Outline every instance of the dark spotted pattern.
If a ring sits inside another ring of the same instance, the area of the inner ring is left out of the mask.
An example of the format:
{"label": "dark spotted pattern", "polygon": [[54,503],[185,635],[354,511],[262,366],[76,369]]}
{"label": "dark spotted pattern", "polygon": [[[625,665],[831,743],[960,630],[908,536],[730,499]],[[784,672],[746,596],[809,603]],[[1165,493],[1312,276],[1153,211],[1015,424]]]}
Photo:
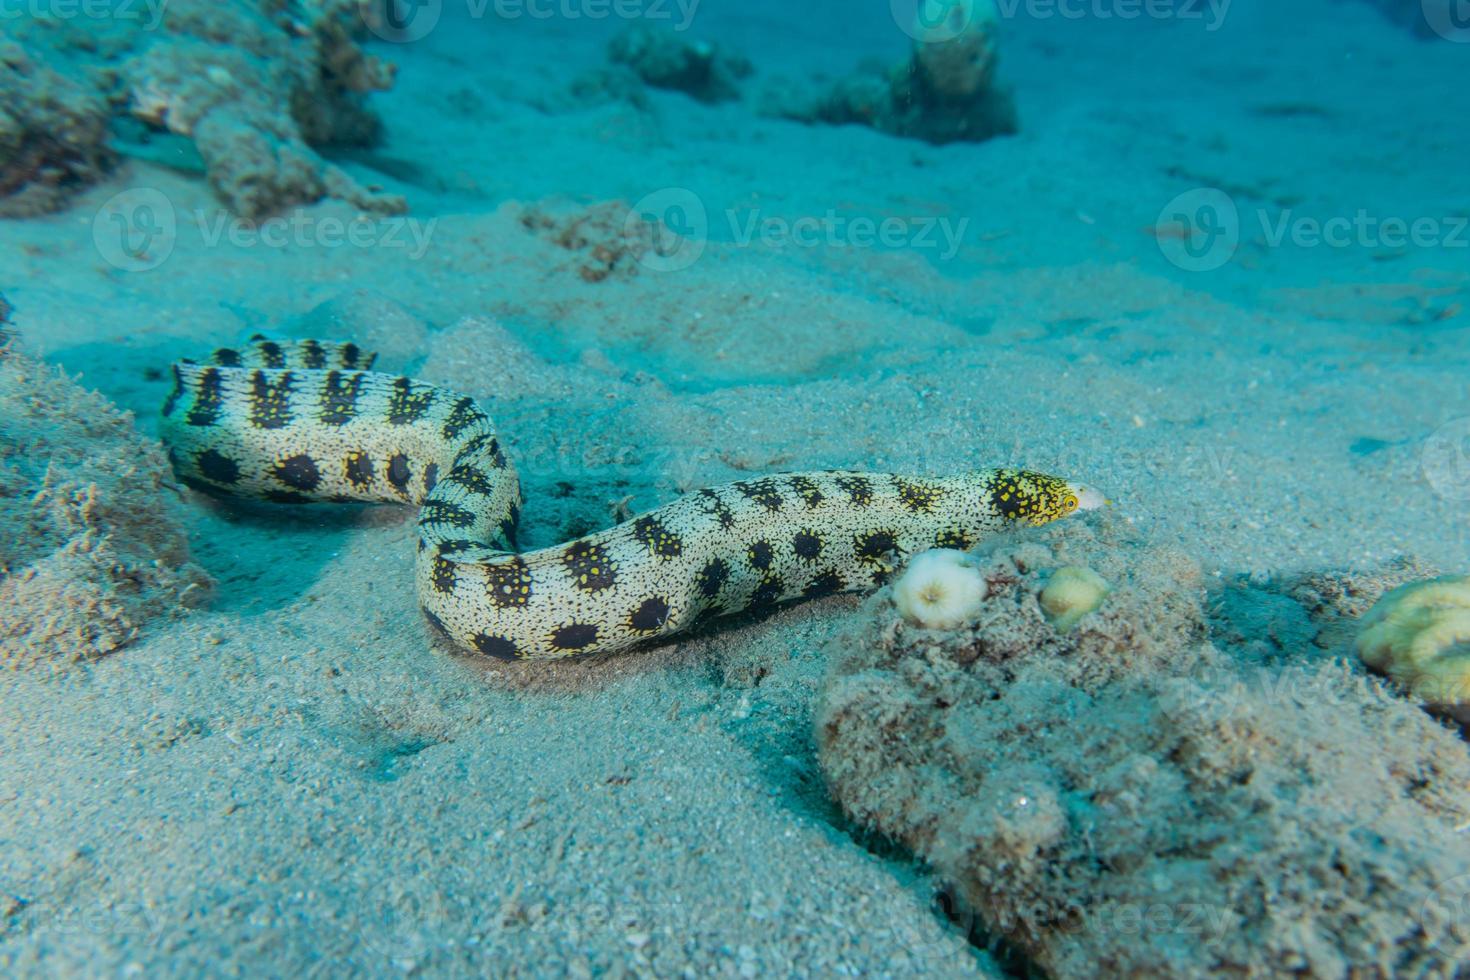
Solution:
{"label": "dark spotted pattern", "polygon": [[472,398],[464,397],[455,402],[441,430],[444,440],[451,441],[457,439],[465,430],[474,425],[490,421],[478,408]]}
{"label": "dark spotted pattern", "polygon": [[291,396],[294,380],[290,371],[270,372],[256,370],[251,377],[249,423],[257,428],[271,430],[281,429],[291,424],[293,417],[291,410]]}
{"label": "dark spotted pattern", "polygon": [[195,464],[200,474],[208,480],[218,484],[229,485],[236,483],[240,477],[240,469],[235,461],[212,448],[196,455]]}
{"label": "dark spotted pattern", "polygon": [[435,591],[442,595],[452,594],[457,582],[456,563],[437,555],[433,560],[431,574],[431,581]]}
{"label": "dark spotted pattern", "polygon": [[199,373],[197,386],[194,393],[194,402],[186,416],[187,424],[194,427],[204,427],[213,426],[219,419],[222,406],[222,377],[219,370],[211,367],[203,370]]}
{"label": "dark spotted pattern", "polygon": [[309,493],[317,488],[320,482],[320,472],[314,459],[306,454],[299,454],[277,462],[273,471],[273,476],[284,485],[298,491]]}
{"label": "dark spotted pattern", "polygon": [[567,574],[576,587],[584,591],[595,593],[615,586],[617,581],[617,570],[604,547],[583,539],[568,545],[562,555],[562,564]]}
{"label": "dark spotted pattern", "polygon": [[784,592],[784,582],[777,576],[769,575],[760,582],[751,597],[746,607],[748,611],[756,611],[768,609],[778,603]]}
{"label": "dark spotted pattern", "polygon": [[474,437],[458,450],[454,462],[457,465],[468,460],[473,460],[488,450],[492,454],[498,453],[498,444],[496,438],[490,434],[482,434]]}
{"label": "dark spotted pattern", "polygon": [[485,473],[477,467],[471,464],[460,464],[453,467],[445,479],[470,492],[490,497],[494,491],[494,485]]}
{"label": "dark spotted pattern", "polygon": [[768,512],[773,514],[779,512],[784,505],[784,501],[775,480],[769,479],[765,479],[756,481],[736,483],[735,487],[742,495],[758,504]]}
{"label": "dark spotted pattern", "polygon": [[835,482],[842,491],[847,493],[851,504],[857,507],[867,507],[871,505],[873,500],[873,485],[871,480],[865,477],[838,477]]}
{"label": "dark spotted pattern", "polygon": [[387,412],[387,420],[390,425],[397,426],[411,425],[422,419],[428,411],[435,396],[435,389],[422,385],[416,388],[411,380],[405,377],[400,377],[394,380]]}
{"label": "dark spotted pattern", "polygon": [[707,562],[700,571],[696,579],[696,587],[700,596],[706,599],[716,599],[730,576],[730,567],[727,562],[719,558],[714,558]]}
{"label": "dark spotted pattern", "polygon": [[818,575],[807,585],[802,594],[804,598],[813,599],[840,593],[846,589],[846,584],[842,576],[835,571],[829,570]]}
{"label": "dark spotted pattern", "polygon": [[358,490],[365,490],[371,486],[375,477],[375,466],[369,454],[361,450],[348,453],[344,465],[344,475],[348,483]]}
{"label": "dark spotted pattern", "polygon": [[596,643],[599,628],[593,624],[573,624],[556,629],[551,635],[550,640],[551,645],[558,650],[571,651],[580,651]]}
{"label": "dark spotted pattern", "polygon": [[513,552],[519,485],[488,417],[470,399],[404,378],[369,372],[373,357],[349,344],[258,340],[237,351],[217,351],[209,365],[178,365],[161,432],[180,477],[212,489],[290,502],[350,499],[423,503],[417,534],[419,599],[432,628],[474,651],[508,659],[540,659],[618,651],[638,641],[671,634],[707,612],[723,614],[863,587],[884,579],[910,549],[936,545],[966,548],[1014,520],[1037,524],[1096,503],[1072,485],[1038,474],[1001,469],[942,479],[845,472],[779,474],[703,490],[611,529],[521,556]]}
{"label": "dark spotted pattern", "polygon": [[387,471],[387,479],[390,485],[402,495],[406,495],[408,486],[412,478],[411,466],[408,457],[402,453],[395,453],[389,460]]}
{"label": "dark spotted pattern", "polygon": [[917,482],[895,477],[894,482],[900,501],[906,509],[913,513],[932,514],[943,497],[943,493],[939,488]]}
{"label": "dark spotted pattern", "polygon": [[664,598],[654,597],[646,600],[630,615],[629,624],[634,631],[647,634],[655,633],[661,629],[669,617],[669,604]]}
{"label": "dark spotted pattern", "polygon": [[791,489],[802,502],[810,509],[814,509],[826,499],[819,486],[810,478],[799,476],[789,478]]}
{"label": "dark spotted pattern", "polygon": [[715,517],[723,530],[729,530],[735,526],[736,520],[733,512],[727,503],[715,491],[708,489],[703,489],[697,494],[697,499],[702,509],[707,513]]}
{"label": "dark spotted pattern", "polygon": [[793,539],[793,551],[798,558],[810,562],[820,557],[823,545],[820,534],[813,530],[804,530],[798,532]]}
{"label": "dark spotted pattern", "polygon": [[301,345],[302,362],[306,368],[316,370],[326,368],[326,353],[320,343],[314,340],[304,340]]}
{"label": "dark spotted pattern", "polygon": [[897,550],[896,536],[892,531],[879,530],[858,534],[854,540],[854,553],[858,560],[864,563],[888,565],[891,557]]}
{"label": "dark spotted pattern", "polygon": [[472,638],[472,643],[476,650],[482,654],[503,661],[514,661],[521,658],[515,642],[507,638],[479,633]]}
{"label": "dark spotted pattern", "polygon": [[419,520],[421,526],[443,525],[460,529],[472,528],[476,522],[476,516],[474,512],[457,504],[441,500],[428,500],[422,504]]}
{"label": "dark spotted pattern", "polygon": [[966,551],[973,547],[976,543],[973,537],[960,529],[946,529],[937,533],[935,539],[935,547],[939,548],[952,549]]}
{"label": "dark spotted pattern", "polygon": [[332,371],[327,374],[319,403],[318,418],[324,425],[337,426],[345,425],[357,415],[357,407],[364,376],[360,373],[344,374],[338,371]]}
{"label": "dark spotted pattern", "polygon": [[280,345],[272,341],[262,341],[255,345],[265,367],[271,369],[280,369],[286,366],[284,353]]}
{"label": "dark spotted pattern", "polygon": [[517,557],[509,561],[485,566],[487,594],[491,602],[495,607],[503,609],[524,607],[530,600],[532,585],[531,575],[528,567],[523,559]]}
{"label": "dark spotted pattern", "polygon": [[634,525],[634,534],[636,538],[652,556],[662,559],[672,559],[682,555],[683,543],[681,538],[652,516],[645,516],[637,520]]}

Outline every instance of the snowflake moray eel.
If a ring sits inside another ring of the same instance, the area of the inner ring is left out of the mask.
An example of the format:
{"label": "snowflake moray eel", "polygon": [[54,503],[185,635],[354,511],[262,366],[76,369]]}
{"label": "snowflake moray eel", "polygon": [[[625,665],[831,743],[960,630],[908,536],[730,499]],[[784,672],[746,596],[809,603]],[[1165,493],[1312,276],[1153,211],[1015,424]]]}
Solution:
{"label": "snowflake moray eel", "polygon": [[284,502],[365,501],[418,505],[417,583],[421,608],[432,627],[466,650],[504,660],[544,660],[620,650],[683,630],[702,617],[767,609],[780,603],[879,586],[909,555],[934,547],[965,549],[1016,524],[1039,525],[1103,503],[1096,491],[1055,477],[1021,470],[995,468],[942,479],[841,471],[773,475],[699,490],[624,523],[557,546],[517,554],[514,543],[521,502],[520,482],[488,416],[471,399],[429,384],[372,370],[375,356],[350,343],[278,342],[257,336],[239,349],[218,349],[205,361],[174,364],[174,388],[163,409],[162,435],[179,478],[204,490]]}

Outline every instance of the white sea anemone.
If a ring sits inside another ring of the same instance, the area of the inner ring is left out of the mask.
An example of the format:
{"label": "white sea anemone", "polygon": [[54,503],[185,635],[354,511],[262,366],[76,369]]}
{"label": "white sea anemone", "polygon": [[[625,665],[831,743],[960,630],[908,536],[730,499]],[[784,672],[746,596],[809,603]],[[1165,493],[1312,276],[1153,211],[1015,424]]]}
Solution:
{"label": "white sea anemone", "polygon": [[967,553],[951,549],[935,549],[921,553],[914,557],[894,584],[894,601],[901,614],[916,625],[932,629],[952,629],[971,619],[983,602],[986,594],[986,584],[975,559]]}

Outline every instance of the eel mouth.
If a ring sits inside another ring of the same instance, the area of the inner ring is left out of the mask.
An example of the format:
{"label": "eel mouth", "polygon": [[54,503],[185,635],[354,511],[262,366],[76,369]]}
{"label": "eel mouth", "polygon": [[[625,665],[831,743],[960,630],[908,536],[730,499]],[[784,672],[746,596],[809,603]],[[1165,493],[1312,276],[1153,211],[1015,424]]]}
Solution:
{"label": "eel mouth", "polygon": [[1078,510],[1083,511],[1097,510],[1112,504],[1100,491],[1086,485],[1073,483],[1068,485],[1078,501]]}

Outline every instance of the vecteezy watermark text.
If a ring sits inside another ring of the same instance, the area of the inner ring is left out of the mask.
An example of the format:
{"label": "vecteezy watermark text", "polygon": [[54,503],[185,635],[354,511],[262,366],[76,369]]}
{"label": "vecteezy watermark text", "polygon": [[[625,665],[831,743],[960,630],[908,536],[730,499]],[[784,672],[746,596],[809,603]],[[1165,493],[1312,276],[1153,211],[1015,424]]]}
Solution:
{"label": "vecteezy watermark text", "polygon": [[[931,250],[944,262],[954,258],[962,247],[971,222],[967,216],[956,219],[934,216],[880,217],[846,214],[831,208],[821,214],[790,217],[768,214],[756,209],[727,209],[721,213],[723,238],[739,247],[757,246],[769,249],[871,248]],[[693,265],[701,257],[718,224],[699,197],[685,188],[665,188],[643,197],[628,211],[623,230],[625,239],[634,246],[641,265],[653,271],[677,271]]]}
{"label": "vecteezy watermark text", "polygon": [[[1234,0],[995,0],[995,14],[1002,19],[1128,21],[1146,19],[1202,23],[1208,32],[1218,31],[1223,25]],[[989,14],[986,5],[954,0],[890,0],[891,13],[898,27],[917,41],[940,44],[982,27]]]}
{"label": "vecteezy watermark text", "polygon": [[83,20],[107,20],[140,24],[143,30],[155,30],[162,21],[169,0],[0,0],[0,21],[29,17],[39,20],[74,21]]}
{"label": "vecteezy watermark text", "polygon": [[194,236],[206,248],[218,248],[291,250],[352,248],[360,250],[385,249],[401,251],[410,261],[422,258],[430,247],[439,219],[420,220],[409,216],[321,215],[298,209],[279,216],[261,219],[242,218],[221,210],[198,209],[182,216],[165,194],[153,188],[134,188],[113,196],[99,208],[92,222],[93,242],[99,254],[109,265],[126,272],[146,272],[165,264],[183,237]]}
{"label": "vecteezy watermark text", "polygon": [[1470,0],[1422,0],[1421,5],[1425,22],[1434,32],[1444,39],[1457,43],[1470,43]]}
{"label": "vecteezy watermark text", "polygon": [[620,20],[671,23],[676,32],[687,31],[692,24],[702,0],[381,0],[361,6],[362,16],[370,31],[380,39],[394,43],[410,43],[427,37],[440,23],[448,3],[462,4],[466,16],[476,21],[492,18],[507,21],[593,21]]}
{"label": "vecteezy watermark text", "polygon": [[1361,207],[1352,213],[1321,217],[1304,214],[1289,207],[1276,211],[1261,207],[1245,215],[1230,195],[1216,188],[1200,188],[1178,195],[1163,208],[1152,230],[1166,259],[1185,271],[1204,272],[1222,268],[1234,258],[1248,230],[1264,248],[1277,249],[1282,247],[1378,250],[1395,252],[1410,249],[1443,249],[1470,250],[1470,215],[1412,216],[1379,215]]}
{"label": "vecteezy watermark text", "polygon": [[420,259],[428,251],[438,218],[422,221],[404,216],[346,219],[333,216],[315,217],[299,211],[286,216],[255,220],[240,218],[223,211],[209,212],[197,209],[192,217],[206,247],[216,247],[223,241],[236,248],[307,249],[312,248],[403,249],[411,260]]}
{"label": "vecteezy watermark text", "polygon": [[1223,26],[1233,0],[996,0],[996,6],[1003,19],[1023,17],[1041,20],[1052,19],[1083,20],[1167,20],[1203,23],[1207,31],[1214,32]]}

